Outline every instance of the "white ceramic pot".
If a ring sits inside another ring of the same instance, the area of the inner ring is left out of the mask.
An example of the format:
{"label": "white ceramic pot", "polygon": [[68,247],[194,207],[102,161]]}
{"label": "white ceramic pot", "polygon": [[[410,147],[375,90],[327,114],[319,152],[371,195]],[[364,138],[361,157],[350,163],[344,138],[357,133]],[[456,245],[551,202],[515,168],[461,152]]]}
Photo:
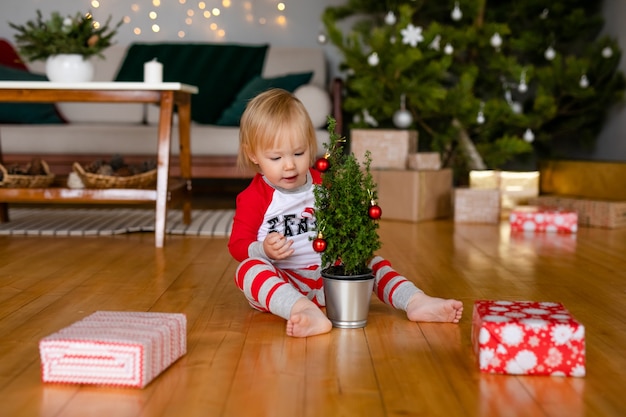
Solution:
{"label": "white ceramic pot", "polygon": [[47,58],[46,65],[46,74],[49,80],[53,82],[59,82],[72,83],[93,81],[94,69],[91,61],[78,54],[59,54]]}

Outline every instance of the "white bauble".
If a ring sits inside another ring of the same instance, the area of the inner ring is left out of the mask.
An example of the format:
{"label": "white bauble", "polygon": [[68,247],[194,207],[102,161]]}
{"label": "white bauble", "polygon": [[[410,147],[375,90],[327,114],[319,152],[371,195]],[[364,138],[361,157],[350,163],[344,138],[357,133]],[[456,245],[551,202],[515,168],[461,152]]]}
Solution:
{"label": "white bauble", "polygon": [[535,137],[535,136],[531,129],[526,129],[525,134],[524,132],[523,138],[526,142],[531,143],[534,141]]}
{"label": "white bauble", "polygon": [[400,109],[394,113],[393,118],[393,122],[395,126],[401,129],[407,128],[413,123],[413,118],[409,110],[404,109]]}
{"label": "white bauble", "polygon": [[386,15],[384,19],[386,24],[388,25],[392,25],[396,23],[396,18],[395,14],[391,11],[389,11]]}
{"label": "white bauble", "polygon": [[490,43],[492,47],[494,47],[498,51],[501,46],[503,41],[502,42],[502,38],[500,34],[496,32],[493,35],[490,39]]}
{"label": "white bauble", "polygon": [[461,20],[463,15],[461,10],[460,9],[458,2],[455,2],[455,5],[451,13],[451,17],[454,21],[458,21]]}
{"label": "white bauble", "polygon": [[376,66],[379,64],[380,60],[377,53],[376,52],[372,52],[368,57],[367,60],[369,65],[372,66]]}
{"label": "white bauble", "polygon": [[587,88],[589,85],[589,81],[586,75],[582,75],[579,81],[579,84],[581,88]]}

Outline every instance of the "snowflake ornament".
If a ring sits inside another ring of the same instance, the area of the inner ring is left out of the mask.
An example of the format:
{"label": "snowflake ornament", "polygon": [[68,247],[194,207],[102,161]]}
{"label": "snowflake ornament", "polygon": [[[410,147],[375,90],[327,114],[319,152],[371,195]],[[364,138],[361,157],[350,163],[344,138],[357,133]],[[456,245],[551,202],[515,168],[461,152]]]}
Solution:
{"label": "snowflake ornament", "polygon": [[424,40],[422,33],[423,30],[422,27],[416,27],[412,24],[408,24],[406,28],[401,30],[401,35],[402,33],[403,38],[402,40],[403,44],[408,44],[415,48],[418,44]]}

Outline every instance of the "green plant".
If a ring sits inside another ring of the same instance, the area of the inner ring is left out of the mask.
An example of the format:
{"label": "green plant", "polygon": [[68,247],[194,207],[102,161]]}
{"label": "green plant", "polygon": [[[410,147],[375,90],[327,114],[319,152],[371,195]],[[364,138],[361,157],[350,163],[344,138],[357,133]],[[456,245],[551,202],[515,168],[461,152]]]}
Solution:
{"label": "green plant", "polygon": [[367,264],[381,244],[377,232],[378,224],[376,220],[377,215],[372,215],[372,208],[378,208],[375,202],[377,197],[375,184],[370,171],[371,155],[367,152],[362,168],[353,154],[345,154],[343,146],[344,141],[335,131],[336,121],[331,117],[328,118],[329,143],[325,145],[326,150],[327,168],[322,175],[322,184],[314,189],[318,239],[324,239],[326,248],[322,253],[322,265],[331,270],[333,274],[348,275],[359,275],[369,272]]}
{"label": "green plant", "polygon": [[50,56],[60,54],[79,54],[85,57],[96,55],[102,57],[102,51],[112,45],[112,39],[123,22],[121,19],[114,27],[110,28],[111,15],[103,26],[95,22],[91,13],[62,16],[57,12],[52,12],[49,20],[44,20],[41,11],[37,10],[37,16],[35,20],[31,20],[21,25],[10,23],[8,24],[18,32],[15,36],[16,44],[22,56],[30,61],[44,60]]}

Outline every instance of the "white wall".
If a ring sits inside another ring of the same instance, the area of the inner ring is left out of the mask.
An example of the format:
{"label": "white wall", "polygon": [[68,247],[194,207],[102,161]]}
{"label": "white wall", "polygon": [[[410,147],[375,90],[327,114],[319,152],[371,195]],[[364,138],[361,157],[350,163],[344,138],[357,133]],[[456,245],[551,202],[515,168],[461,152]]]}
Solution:
{"label": "white wall", "polygon": [[[95,20],[104,22],[109,15],[113,16],[112,23],[124,18],[127,23],[121,27],[115,40],[118,44],[126,45],[135,42],[185,41],[192,42],[224,42],[254,44],[270,44],[284,46],[321,46],[318,42],[318,35],[323,28],[320,18],[324,9],[330,5],[344,4],[345,0],[98,0],[98,8],[92,6],[93,0],[1,0],[0,5],[0,38],[13,39],[15,31],[9,27],[8,22],[20,24],[34,18],[38,8],[46,18],[53,10],[65,15],[92,10]],[[330,73],[334,77],[338,59],[333,47],[324,45],[331,66]],[[155,33],[151,28],[154,23],[161,28]],[[286,5],[283,11],[277,10],[280,3]],[[156,19],[149,18],[150,12],[156,12]],[[213,13],[214,7],[219,9],[219,16]],[[211,12],[209,17],[203,16],[206,11]]]}
{"label": "white wall", "polygon": [[[626,161],[626,104],[618,107],[611,113],[609,119],[597,140],[595,152],[592,156],[592,159],[612,161]],[[626,27],[623,22],[626,17],[626,2],[623,0],[604,0],[603,13],[605,20],[605,32],[611,36],[617,38],[622,51],[622,56],[620,64],[621,70],[626,74]]]}
{"label": "white wall", "polygon": [[[116,37],[118,43],[125,44],[135,41],[162,41],[182,39],[188,41],[214,41],[308,46],[317,44],[317,34],[321,28],[320,16],[327,5],[342,4],[345,0],[164,0],[98,0],[99,8],[91,7],[92,0],[3,0],[0,4],[0,37],[13,38],[14,32],[5,22],[23,23],[35,16],[35,10],[40,9],[46,17],[53,11],[58,11],[64,15],[91,10],[96,20],[104,21],[109,15],[113,15],[114,22],[125,17],[129,20]],[[203,13],[218,7],[220,14],[204,18]],[[161,30],[156,33],[150,29],[153,24],[158,24]],[[286,6],[282,12],[277,9],[277,5],[282,2]],[[153,10],[158,14],[154,20],[148,16]],[[142,32],[137,35],[132,32],[138,27]],[[185,32],[184,38],[179,38],[179,31]],[[158,7],[153,6],[153,2],[160,3]],[[201,3],[206,4],[204,8],[199,7]],[[224,36],[220,35],[220,30],[224,30]]]}

